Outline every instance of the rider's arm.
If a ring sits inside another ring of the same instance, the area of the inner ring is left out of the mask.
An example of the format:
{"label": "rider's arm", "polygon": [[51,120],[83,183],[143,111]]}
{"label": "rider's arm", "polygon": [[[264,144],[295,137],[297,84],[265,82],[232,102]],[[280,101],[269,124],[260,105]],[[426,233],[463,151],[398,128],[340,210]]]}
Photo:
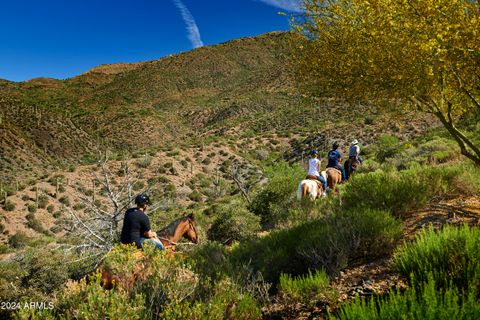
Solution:
{"label": "rider's arm", "polygon": [[154,232],[150,230],[149,230],[145,232],[144,233],[145,238],[156,238],[157,236],[156,232]]}
{"label": "rider's arm", "polygon": [[144,232],[144,236],[147,238],[156,238],[157,236],[157,234],[155,232],[151,231],[151,228],[150,221],[146,215],[143,215],[141,222],[143,226],[143,230],[148,230]]}

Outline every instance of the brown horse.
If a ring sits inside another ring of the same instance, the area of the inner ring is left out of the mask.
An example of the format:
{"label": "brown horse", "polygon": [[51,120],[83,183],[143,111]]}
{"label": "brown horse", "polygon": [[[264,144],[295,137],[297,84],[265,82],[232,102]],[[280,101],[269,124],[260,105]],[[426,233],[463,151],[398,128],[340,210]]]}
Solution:
{"label": "brown horse", "polygon": [[326,169],[327,181],[328,189],[333,190],[334,194],[338,194],[338,187],[337,185],[341,182],[342,178],[342,174],[339,170],[335,168],[330,167]]}
{"label": "brown horse", "polygon": [[[194,243],[198,243],[198,233],[195,220],[193,214],[190,214],[177,219],[171,223],[165,228],[157,232],[157,236],[167,250],[169,250],[171,254],[173,254],[176,246],[182,237]],[[148,275],[145,262],[146,258],[140,250],[134,254],[136,255],[137,263],[131,275],[127,277],[121,278],[119,276],[112,274],[106,270],[98,269],[101,273],[101,280],[100,282],[103,287],[108,290],[113,288],[114,284],[119,284],[126,289],[132,289],[136,280],[144,280]]]}
{"label": "brown horse", "polygon": [[347,180],[356,172],[357,168],[360,163],[356,157],[352,157],[348,159],[344,162],[345,174]]}
{"label": "brown horse", "polygon": [[177,219],[171,223],[165,228],[157,232],[157,238],[161,241],[165,248],[170,248],[173,252],[178,242],[182,237],[196,244],[198,243],[198,234],[196,226],[196,222],[192,213],[188,215]]}

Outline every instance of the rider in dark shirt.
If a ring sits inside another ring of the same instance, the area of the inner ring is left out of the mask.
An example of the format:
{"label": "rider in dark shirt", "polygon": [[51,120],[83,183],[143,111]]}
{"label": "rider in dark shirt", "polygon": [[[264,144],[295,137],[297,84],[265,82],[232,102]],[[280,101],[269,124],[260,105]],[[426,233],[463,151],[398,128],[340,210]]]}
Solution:
{"label": "rider in dark shirt", "polygon": [[341,171],[342,177],[342,181],[345,181],[346,179],[345,175],[345,171],[342,165],[340,164],[342,155],[341,155],[340,151],[337,150],[339,146],[338,142],[334,142],[333,144],[333,148],[328,154],[328,161],[327,168],[331,167],[336,168]]}
{"label": "rider in dark shirt", "polygon": [[142,248],[143,242],[149,242],[155,244],[156,248],[163,249],[163,244],[159,241],[155,232],[151,231],[150,221],[146,214],[144,213],[150,202],[148,195],[144,194],[140,194],[134,199],[137,207],[128,209],[125,214],[121,236],[121,242],[124,244],[136,243],[137,248]]}

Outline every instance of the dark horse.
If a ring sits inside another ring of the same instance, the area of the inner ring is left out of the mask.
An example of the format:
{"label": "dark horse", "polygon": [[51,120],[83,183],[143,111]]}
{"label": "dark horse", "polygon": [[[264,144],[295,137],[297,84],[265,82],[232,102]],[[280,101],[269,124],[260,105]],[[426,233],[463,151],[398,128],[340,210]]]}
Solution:
{"label": "dark horse", "polygon": [[355,157],[351,157],[344,162],[344,166],[346,179],[347,181],[350,177],[352,175],[356,172],[357,168],[360,163],[358,159]]}
{"label": "dark horse", "polygon": [[[179,243],[178,242],[182,237],[194,243],[198,243],[198,234],[195,220],[193,214],[189,214],[173,221],[166,227],[157,232],[157,236],[167,250],[169,250],[172,255],[175,250],[175,246]],[[110,273],[110,272],[99,267],[97,271],[101,271],[101,285],[106,289],[112,289],[115,283],[120,284],[126,289],[132,289],[137,279],[141,280],[148,276],[148,270],[145,270],[145,266],[144,262],[146,258],[140,250],[135,254],[138,259],[138,264],[130,276],[121,278],[118,276]]]}

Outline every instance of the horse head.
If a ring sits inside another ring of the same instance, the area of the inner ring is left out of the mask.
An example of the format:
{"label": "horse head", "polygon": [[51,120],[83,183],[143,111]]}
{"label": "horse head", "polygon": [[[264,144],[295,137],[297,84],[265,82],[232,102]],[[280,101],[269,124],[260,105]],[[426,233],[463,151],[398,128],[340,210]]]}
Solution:
{"label": "horse head", "polygon": [[198,234],[196,226],[196,221],[192,213],[177,219],[171,223],[165,228],[157,232],[157,234],[160,240],[165,241],[167,245],[172,244],[174,245],[183,237],[190,241],[194,243],[198,243]]}
{"label": "horse head", "polygon": [[186,227],[186,231],[184,234],[184,238],[196,244],[198,243],[198,232],[196,226],[196,221],[193,214],[192,213],[188,215],[187,215],[185,220],[188,224]]}

